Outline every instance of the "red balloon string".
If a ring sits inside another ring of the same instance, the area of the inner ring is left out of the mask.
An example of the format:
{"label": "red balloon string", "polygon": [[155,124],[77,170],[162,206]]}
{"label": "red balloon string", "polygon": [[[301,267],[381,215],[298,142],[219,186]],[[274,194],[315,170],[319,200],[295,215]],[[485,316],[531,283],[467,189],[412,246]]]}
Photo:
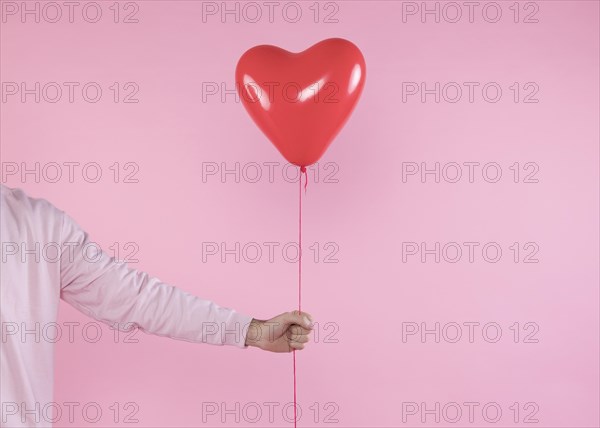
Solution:
{"label": "red balloon string", "polygon": [[[305,183],[304,187],[305,193],[306,195],[306,193],[308,182],[307,172],[305,167],[303,165],[300,169],[300,174],[299,179],[301,182],[302,174],[303,172],[305,176]],[[301,201],[300,202],[301,204]]]}
{"label": "red balloon string", "polygon": [[[298,311],[301,312],[301,289],[302,267],[302,174],[305,174],[305,181],[304,190],[306,191],[308,180],[306,169],[303,165],[301,168],[300,166],[299,183],[299,237],[298,268]],[[296,350],[293,350],[293,368],[294,390],[294,427],[297,428],[297,393],[296,360]]]}

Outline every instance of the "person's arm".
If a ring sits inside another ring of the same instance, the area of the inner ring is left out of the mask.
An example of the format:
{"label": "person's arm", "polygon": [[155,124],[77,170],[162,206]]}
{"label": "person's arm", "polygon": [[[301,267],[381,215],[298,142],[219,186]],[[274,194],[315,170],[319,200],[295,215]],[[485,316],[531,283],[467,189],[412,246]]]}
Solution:
{"label": "person's arm", "polygon": [[[60,264],[61,278],[61,298],[88,316],[124,331],[136,327],[147,333],[187,341],[217,345],[232,345],[241,348],[252,346],[276,352],[288,352],[293,349],[302,349],[308,340],[308,333],[313,324],[302,314],[287,312],[267,321],[258,320],[229,308],[219,306],[211,301],[202,299],[173,286],[166,284],[144,272],[133,269],[124,263],[117,262],[100,249],[70,216],[62,212],[62,251]],[[296,325],[303,324],[306,328]]]}
{"label": "person's arm", "polygon": [[101,250],[99,246],[91,241],[88,235],[72,218],[63,213],[62,235],[61,276],[61,298],[85,314],[93,318],[122,330],[129,330],[136,327],[147,333],[181,340],[219,345],[231,345],[246,348],[245,340],[252,317],[245,315],[190,294],[180,289],[162,282],[157,278],[118,262]]}

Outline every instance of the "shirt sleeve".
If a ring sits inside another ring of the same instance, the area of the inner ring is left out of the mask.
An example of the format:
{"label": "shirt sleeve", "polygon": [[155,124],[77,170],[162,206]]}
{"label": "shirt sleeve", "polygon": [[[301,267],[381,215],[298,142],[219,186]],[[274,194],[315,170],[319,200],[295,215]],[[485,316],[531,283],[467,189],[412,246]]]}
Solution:
{"label": "shirt sleeve", "polygon": [[109,256],[95,243],[91,241],[87,233],[80,228],[76,222],[63,212],[62,217],[61,256],[60,264],[61,286],[61,298],[83,313],[99,321],[124,331],[138,328],[147,333],[186,341],[219,345],[230,345],[246,349],[245,341],[251,317],[190,294],[176,287],[166,284],[144,272],[133,269]]}

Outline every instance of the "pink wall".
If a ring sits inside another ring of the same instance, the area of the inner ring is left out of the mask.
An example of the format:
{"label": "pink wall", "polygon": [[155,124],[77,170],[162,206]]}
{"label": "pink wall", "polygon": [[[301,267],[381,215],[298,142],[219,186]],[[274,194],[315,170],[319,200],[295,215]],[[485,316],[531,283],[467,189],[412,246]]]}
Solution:
{"label": "pink wall", "polygon": [[[62,17],[53,23],[57,7],[29,1],[26,7],[40,9],[40,23],[32,13],[21,18],[22,3],[3,1],[1,32],[2,127],[1,132],[2,182],[49,200],[72,215],[106,250],[119,248],[121,259],[137,249],[132,265],[188,291],[261,319],[296,306],[296,265],[284,259],[281,248],[297,238],[297,185],[282,179],[283,161],[232,96],[209,95],[212,81],[231,91],[237,58],[249,47],[268,42],[296,52],[328,37],[345,37],[361,47],[368,65],[367,85],[355,112],[318,167],[319,183],[312,174],[304,206],[304,245],[314,245],[304,266],[303,306],[319,323],[314,343],[298,355],[300,426],[509,426],[590,427],[599,425],[598,270],[598,94],[599,4],[593,1],[487,2],[478,2],[470,20],[467,5],[426,2],[427,8],[440,10],[440,23],[431,15],[420,16],[421,2],[359,1],[320,3],[316,23],[314,2],[297,2],[303,15],[294,24],[294,3],[277,3],[271,24],[266,4],[258,2],[264,16],[252,24],[256,10],[240,2],[240,23],[231,15],[206,15],[214,3],[195,1],[140,1],[121,4],[116,24],[113,2],[98,1],[103,16],[94,24],[94,4],[79,2],[69,23],[69,8],[59,1]],[[91,320],[63,304],[59,323],[78,322],[72,344],[66,337],[57,343],[55,400],[66,414],[55,426],[288,426],[281,411],[292,398],[292,356],[204,346],[137,334],[138,343],[129,343],[104,326],[102,339],[92,344],[94,322],[84,336],[82,327]],[[230,254],[223,264],[218,254],[203,258],[203,245],[212,242],[246,248],[238,264]],[[215,163],[233,169],[239,162],[242,177],[202,174]],[[441,177],[409,175],[412,167],[433,169],[438,161]],[[439,81],[439,95],[409,95],[422,83],[433,90]],[[434,329],[438,321],[440,336],[410,334],[412,327]],[[422,241],[429,250],[439,243],[440,262],[417,249]],[[89,98],[99,86],[103,94],[96,103],[84,100],[81,88],[87,84]],[[263,162],[278,162],[272,183]],[[254,162],[262,165],[262,179],[253,184]],[[70,424],[66,402],[80,403]],[[271,264],[265,242],[279,243]],[[34,169],[37,162],[41,173],[20,176],[24,168]],[[250,262],[258,245],[264,252],[255,264]],[[77,82],[71,103],[66,82]],[[102,411],[101,420],[93,422],[95,402]],[[21,99],[21,82],[34,92]],[[68,162],[79,162],[70,181]],[[452,24],[457,5],[461,6],[462,17]],[[477,403],[470,423],[468,402]],[[453,184],[457,163],[463,176]],[[457,324],[463,336],[453,343]],[[502,412],[499,422],[492,423],[498,407]],[[453,423],[458,405],[463,416]],[[463,255],[453,264],[457,246]],[[334,263],[323,263],[335,250]],[[497,4],[503,14],[494,22]],[[497,247],[503,255],[492,263]],[[123,102],[128,94],[139,103]],[[35,82],[41,82],[36,104]],[[129,413],[138,423],[125,423]],[[103,176],[93,183],[98,167]]]}

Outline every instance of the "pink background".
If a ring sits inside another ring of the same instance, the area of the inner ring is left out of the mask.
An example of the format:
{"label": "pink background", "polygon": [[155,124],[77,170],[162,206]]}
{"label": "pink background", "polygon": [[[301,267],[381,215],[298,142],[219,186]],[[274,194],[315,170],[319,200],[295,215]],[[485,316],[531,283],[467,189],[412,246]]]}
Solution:
{"label": "pink background", "polygon": [[[328,37],[345,37],[361,47],[367,62],[367,85],[350,121],[322,159],[321,175],[326,161],[338,164],[337,183],[309,182],[304,211],[304,244],[336,242],[338,263],[307,262],[304,267],[303,306],[320,323],[318,340],[298,355],[298,394],[304,414],[299,426],[520,426],[536,402],[538,423],[524,425],[550,427],[599,426],[598,267],[598,97],[599,7],[596,1],[538,1],[537,23],[514,23],[510,2],[500,2],[504,13],[498,23],[486,23],[479,10],[470,24],[466,16],[457,24],[412,18],[402,23],[402,1],[338,1],[337,23],[314,23],[308,3],[301,3],[305,17],[291,24],[276,14],[274,23],[222,22],[214,16],[202,23],[202,1],[140,1],[137,24],[113,23],[109,2],[100,2],[106,15],[94,25],[75,15],[75,23],[21,22],[11,15],[1,25],[1,81],[6,82],[98,82],[105,92],[98,103],[85,102],[78,91],[74,102],[40,103],[10,95],[2,104],[1,154],[3,163],[98,162],[105,174],[97,184],[82,179],[80,168],[73,183],[12,175],[2,178],[6,184],[45,198],[72,215],[105,248],[134,241],[139,247],[136,266],[188,291],[262,319],[296,307],[296,265],[277,256],[275,262],[202,261],[202,242],[293,242],[297,235],[297,185],[281,179],[283,161],[232,96],[202,100],[202,82],[223,82],[232,90],[236,59],[251,46],[268,42],[296,52]],[[281,407],[292,399],[292,355],[198,345],[138,334],[139,343],[113,343],[109,327],[99,343],[60,341],[57,346],[55,402],[100,403],[105,414],[100,423],[87,423],[78,412],[72,425],[65,418],[56,426],[202,426],[202,402],[226,403],[228,409],[253,403],[279,402],[274,421],[269,422],[265,405],[259,423],[209,415],[206,426],[283,426]],[[477,175],[474,183],[402,180],[402,163],[495,162],[502,166],[502,180],[490,184]],[[417,255],[402,263],[402,241],[434,243],[497,242],[504,251],[499,263],[487,263],[478,251],[474,262],[420,262]],[[498,322],[504,334],[498,343],[488,343],[478,334],[473,343],[411,339],[402,342],[402,322],[428,323]],[[478,91],[472,104],[465,97],[457,103],[412,97],[402,103],[402,82],[439,82],[497,82],[504,91],[499,103],[485,102]],[[499,403],[504,413],[498,424],[486,423],[478,409],[471,424],[466,415],[457,423],[402,415],[402,402],[427,402],[428,409],[451,402]],[[280,162],[274,183],[202,179],[202,162],[249,163]],[[139,84],[138,103],[113,103],[109,88],[114,82]],[[138,183],[113,182],[110,164],[136,162]],[[537,183],[512,182],[511,164],[537,163]],[[536,343],[513,343],[511,324],[537,323]],[[60,323],[91,321],[68,305],[60,306]],[[537,243],[539,263],[523,263],[526,242]],[[538,84],[537,103],[522,103],[526,82]],[[124,423],[126,402],[138,403],[137,424]],[[336,343],[324,343],[328,322],[337,325]],[[327,403],[335,403],[337,423],[326,423]],[[522,260],[514,264],[509,247],[518,241]],[[509,87],[518,81],[522,102],[514,103]],[[116,401],[122,410],[115,424],[109,406]],[[521,409],[517,423],[510,407],[517,401]],[[315,419],[314,402],[321,411]]]}

